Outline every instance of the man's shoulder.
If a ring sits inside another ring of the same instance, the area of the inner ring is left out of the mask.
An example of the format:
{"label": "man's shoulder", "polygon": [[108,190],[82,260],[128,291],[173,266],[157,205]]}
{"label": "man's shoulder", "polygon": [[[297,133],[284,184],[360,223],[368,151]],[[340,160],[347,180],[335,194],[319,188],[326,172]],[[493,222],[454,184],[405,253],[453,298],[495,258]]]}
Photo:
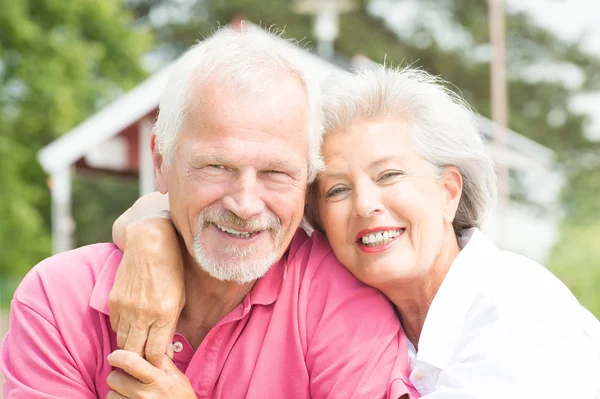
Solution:
{"label": "man's shoulder", "polygon": [[305,273],[313,274],[322,269],[326,272],[333,274],[350,274],[347,270],[339,261],[334,254],[332,249],[326,236],[316,230],[310,235],[306,234],[303,230],[299,229],[292,241],[289,248],[288,257],[288,264],[293,266],[302,268]]}
{"label": "man's shoulder", "polygon": [[299,228],[295,234],[288,248],[288,260],[299,258],[303,258],[308,256],[313,258],[317,257],[324,258],[330,253],[332,253],[332,249],[326,237],[321,233],[317,231],[313,231],[309,236],[303,229]]}
{"label": "man's shoulder", "polygon": [[85,246],[73,250],[60,253],[45,259],[30,270],[17,289],[14,296],[15,300],[25,304],[37,310],[50,308],[58,302],[67,302],[72,306],[82,305],[87,306],[99,276],[107,268],[116,270],[123,254],[114,244],[103,243]]}
{"label": "man's shoulder", "polygon": [[352,289],[360,287],[370,290],[379,292],[373,288],[366,285],[359,280],[338,260],[333,251],[326,236],[316,230],[309,236],[303,230],[299,229],[290,245],[287,262],[289,268],[302,277],[303,286],[307,284],[311,285],[324,283],[336,285],[348,289]]}

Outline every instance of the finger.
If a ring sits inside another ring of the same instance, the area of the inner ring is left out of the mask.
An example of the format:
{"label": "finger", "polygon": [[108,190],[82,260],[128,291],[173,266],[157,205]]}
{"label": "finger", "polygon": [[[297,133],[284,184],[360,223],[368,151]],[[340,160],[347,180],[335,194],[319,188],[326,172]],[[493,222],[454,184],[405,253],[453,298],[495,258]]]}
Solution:
{"label": "finger", "polygon": [[172,342],[175,331],[171,326],[162,326],[156,323],[151,326],[145,348],[145,357],[150,363],[156,367],[161,367],[164,356],[168,349],[169,344]]}
{"label": "finger", "polygon": [[116,350],[109,355],[108,358],[109,364],[114,367],[119,368],[144,384],[150,384],[154,382],[159,378],[161,370],[153,366],[144,359],[135,353],[123,350]]}
{"label": "finger", "polygon": [[107,394],[106,399],[127,399],[127,397],[122,395],[119,393],[113,390],[112,390]]}
{"label": "finger", "polygon": [[167,348],[166,354],[169,359],[173,360],[174,356],[174,347],[173,343],[170,343]]}
{"label": "finger", "polygon": [[117,332],[117,346],[121,349],[125,347],[129,333],[130,326],[129,321],[124,318],[120,318],[118,327]]}
{"label": "finger", "polygon": [[116,311],[109,310],[110,316],[111,329],[116,333],[118,332],[118,328],[120,320],[120,314]]}
{"label": "finger", "polygon": [[[109,294],[108,303],[109,312],[111,325],[112,330],[116,333],[119,325],[121,312],[120,311],[123,307],[118,299],[119,297],[114,285]],[[118,279],[124,268],[118,267],[116,274],[115,279]]]}
{"label": "finger", "polygon": [[170,376],[180,381],[186,381],[187,377],[180,371],[174,363],[172,359],[167,356],[166,355],[163,359],[163,363],[162,370]]}
{"label": "finger", "polygon": [[127,336],[125,344],[123,348],[125,350],[133,352],[143,357],[144,355],[144,348],[146,344],[147,334],[147,330],[137,327],[134,323],[130,327],[128,336]]}
{"label": "finger", "polygon": [[177,376],[182,373],[180,371],[174,363],[172,359],[167,356],[166,355],[163,359],[162,370],[166,372],[168,374],[172,376]]}
{"label": "finger", "polygon": [[111,389],[117,393],[126,397],[132,396],[141,385],[139,381],[132,377],[118,370],[113,370],[109,375],[106,380],[107,384]]}

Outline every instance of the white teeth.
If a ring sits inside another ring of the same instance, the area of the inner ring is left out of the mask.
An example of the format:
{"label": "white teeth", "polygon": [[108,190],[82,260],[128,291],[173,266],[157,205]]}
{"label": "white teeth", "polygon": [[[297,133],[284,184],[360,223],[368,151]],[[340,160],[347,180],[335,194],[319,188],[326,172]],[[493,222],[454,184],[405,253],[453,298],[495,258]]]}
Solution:
{"label": "white teeth", "polygon": [[393,230],[381,232],[374,234],[368,234],[364,236],[360,240],[362,244],[372,246],[377,246],[382,245],[388,242],[392,239],[400,235],[405,229],[399,229],[397,230]]}
{"label": "white teeth", "polygon": [[226,227],[216,224],[215,224],[220,230],[229,234],[237,238],[248,238],[253,234],[246,232],[242,232]]}

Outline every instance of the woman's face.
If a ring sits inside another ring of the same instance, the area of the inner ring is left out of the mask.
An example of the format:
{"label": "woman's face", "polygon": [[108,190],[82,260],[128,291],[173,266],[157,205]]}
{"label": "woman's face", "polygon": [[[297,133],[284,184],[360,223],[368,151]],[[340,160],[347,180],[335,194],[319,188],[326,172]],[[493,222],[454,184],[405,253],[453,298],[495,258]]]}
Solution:
{"label": "woman's face", "polygon": [[447,168],[441,177],[436,176],[434,168],[416,152],[411,123],[400,119],[392,120],[370,119],[356,122],[347,129],[329,132],[324,140],[323,151],[326,167],[318,178],[318,210],[329,240],[338,259],[360,280],[375,287],[383,287],[391,283],[406,283],[430,273],[432,267],[450,246],[451,240],[456,240],[451,224],[459,202],[462,185],[460,174],[456,168]]}

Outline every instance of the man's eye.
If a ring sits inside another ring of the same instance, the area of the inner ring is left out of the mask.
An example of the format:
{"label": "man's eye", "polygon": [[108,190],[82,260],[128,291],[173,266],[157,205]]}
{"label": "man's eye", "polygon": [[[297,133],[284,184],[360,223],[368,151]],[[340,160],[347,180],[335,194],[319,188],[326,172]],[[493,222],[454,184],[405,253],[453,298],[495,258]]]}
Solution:
{"label": "man's eye", "polygon": [[216,164],[212,164],[208,165],[208,167],[216,169],[224,169],[226,168],[222,165]]}
{"label": "man's eye", "polygon": [[280,170],[267,170],[265,172],[268,177],[276,179],[284,179],[291,176],[288,173]]}

